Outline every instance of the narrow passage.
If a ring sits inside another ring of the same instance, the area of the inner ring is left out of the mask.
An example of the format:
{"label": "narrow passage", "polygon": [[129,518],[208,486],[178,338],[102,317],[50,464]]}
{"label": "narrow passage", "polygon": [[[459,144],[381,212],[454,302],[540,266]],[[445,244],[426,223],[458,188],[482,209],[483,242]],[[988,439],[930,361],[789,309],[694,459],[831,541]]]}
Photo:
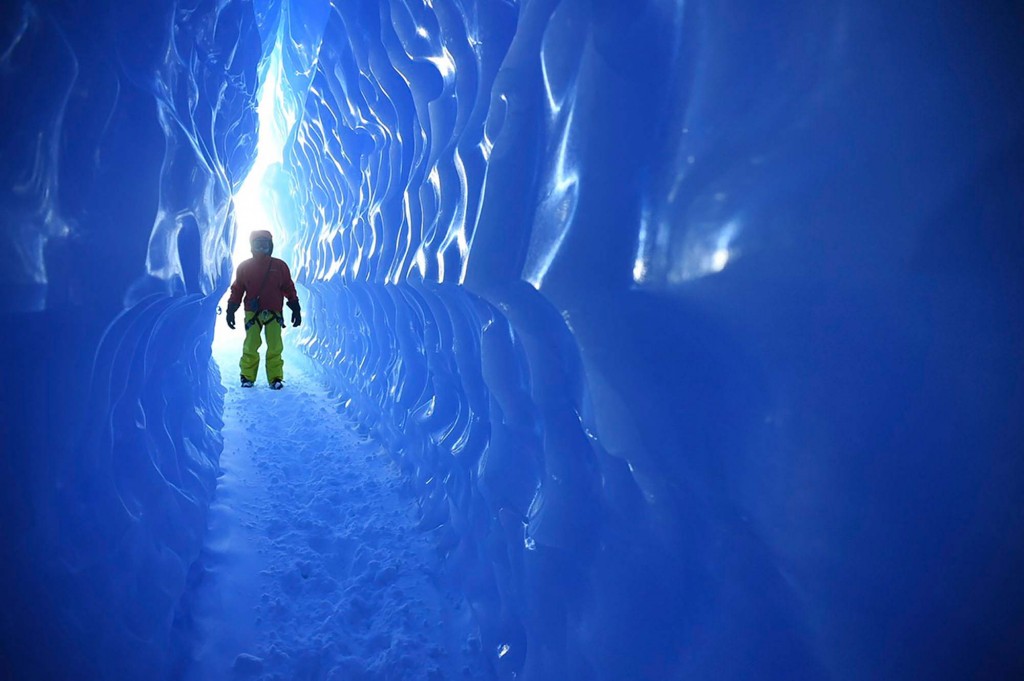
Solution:
{"label": "narrow passage", "polygon": [[339,408],[306,358],[286,342],[286,387],[282,392],[268,389],[262,367],[256,388],[242,389],[237,382],[237,353],[223,347],[214,349],[227,389],[221,475],[210,516],[206,543],[186,601],[185,648],[190,650],[183,677],[189,681],[220,681],[224,679],[439,680],[489,679],[465,602],[438,586],[439,560],[427,537],[417,528],[416,502],[402,487],[398,469],[379,446],[359,434],[357,424]]}

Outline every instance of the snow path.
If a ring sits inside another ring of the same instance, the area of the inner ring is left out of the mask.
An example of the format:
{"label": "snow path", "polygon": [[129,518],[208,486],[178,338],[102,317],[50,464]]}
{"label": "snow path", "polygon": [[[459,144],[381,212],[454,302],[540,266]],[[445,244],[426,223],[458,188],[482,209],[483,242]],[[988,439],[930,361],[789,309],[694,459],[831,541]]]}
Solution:
{"label": "snow path", "polygon": [[427,537],[417,529],[416,502],[403,490],[398,470],[384,450],[358,433],[358,427],[331,398],[306,357],[286,343],[286,388],[279,392],[268,389],[262,372],[253,390],[237,386],[237,351],[226,344],[213,347],[227,387],[221,476],[210,514],[207,539],[186,605],[185,643],[191,658],[183,672],[185,680],[262,679],[403,680],[489,679],[464,602],[435,585],[440,563]]}

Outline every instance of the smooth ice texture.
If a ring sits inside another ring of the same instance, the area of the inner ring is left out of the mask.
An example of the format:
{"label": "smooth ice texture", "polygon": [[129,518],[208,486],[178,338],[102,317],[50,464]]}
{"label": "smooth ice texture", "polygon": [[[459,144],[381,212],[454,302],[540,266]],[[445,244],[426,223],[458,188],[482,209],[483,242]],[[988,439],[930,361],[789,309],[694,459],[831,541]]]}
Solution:
{"label": "smooth ice texture", "polygon": [[[9,368],[0,419],[2,664],[25,677],[158,678],[175,668],[173,625],[206,530],[221,444],[222,389],[209,355],[215,311],[228,282],[236,229],[231,199],[256,159],[258,83],[281,64],[272,127],[285,138],[281,162],[258,168],[277,248],[308,293],[297,340],[353,416],[392,454],[420,501],[420,522],[472,607],[488,666],[501,679],[1000,678],[1024,671],[1024,456],[1024,28],[1018,3],[522,0],[165,0],[65,3],[22,0],[0,9],[0,219],[0,276],[14,308],[1,347]],[[246,674],[264,662],[242,657]]]}
{"label": "smooth ice texture", "polygon": [[256,66],[263,52],[251,4],[153,2],[4,2],[0,11],[0,129],[4,130],[0,152],[0,275],[10,312],[2,343],[6,385],[0,411],[0,523],[4,554],[0,564],[1,674],[19,678],[160,678],[171,665],[170,630],[190,565],[199,554],[216,477],[223,387],[210,358],[213,319],[230,267],[232,186],[243,178],[254,153]]}

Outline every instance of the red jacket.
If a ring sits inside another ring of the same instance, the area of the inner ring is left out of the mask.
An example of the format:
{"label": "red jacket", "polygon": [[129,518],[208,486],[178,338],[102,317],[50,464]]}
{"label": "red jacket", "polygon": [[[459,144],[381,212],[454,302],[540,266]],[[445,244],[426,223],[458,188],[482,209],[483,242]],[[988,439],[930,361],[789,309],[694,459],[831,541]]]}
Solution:
{"label": "red jacket", "polygon": [[241,303],[244,294],[245,311],[253,310],[254,298],[260,297],[260,309],[270,311],[280,315],[283,311],[284,297],[291,301],[297,301],[297,294],[288,266],[283,260],[262,254],[258,254],[244,261],[239,265],[228,302],[229,306],[236,306]]}

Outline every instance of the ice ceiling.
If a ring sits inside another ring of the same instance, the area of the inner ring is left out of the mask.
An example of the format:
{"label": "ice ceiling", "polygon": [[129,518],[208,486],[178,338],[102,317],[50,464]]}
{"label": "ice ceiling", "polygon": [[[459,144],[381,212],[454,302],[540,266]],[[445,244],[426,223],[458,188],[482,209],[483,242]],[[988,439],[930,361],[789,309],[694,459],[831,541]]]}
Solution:
{"label": "ice ceiling", "polygon": [[[268,220],[307,297],[299,344],[369,430],[392,450],[419,497],[423,521],[472,606],[498,679],[993,677],[1020,669],[1024,372],[1021,24],[1016,3],[715,2],[572,0],[159,0],[78,4],[28,0],[4,5],[0,25],[2,274],[15,314],[2,346],[15,382],[3,399],[3,548],[1,624],[11,668],[111,678],[157,678],[173,668],[175,608],[201,543],[219,455],[220,390],[208,348],[242,222]],[[256,161],[264,138],[281,145]]]}

